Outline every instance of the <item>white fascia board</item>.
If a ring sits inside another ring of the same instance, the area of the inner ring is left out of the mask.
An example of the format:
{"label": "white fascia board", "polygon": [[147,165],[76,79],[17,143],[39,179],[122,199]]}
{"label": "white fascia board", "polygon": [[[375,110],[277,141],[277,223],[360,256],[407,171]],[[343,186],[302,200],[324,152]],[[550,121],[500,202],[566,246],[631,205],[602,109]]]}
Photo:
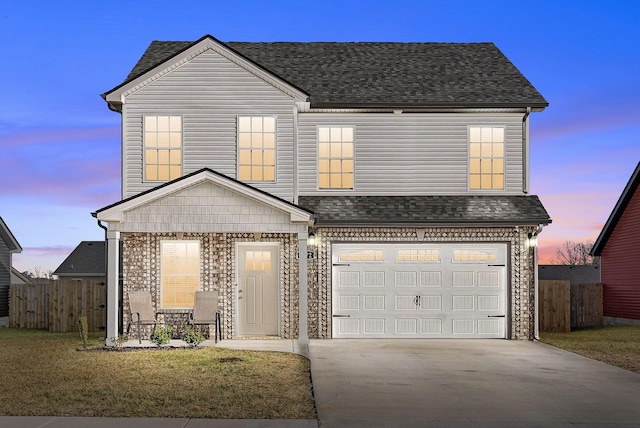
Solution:
{"label": "white fascia board", "polygon": [[268,72],[246,59],[240,56],[226,46],[210,38],[206,38],[195,44],[179,54],[161,63],[149,71],[129,82],[115,89],[106,95],[106,101],[112,103],[125,103],[126,97],[152,82],[161,78],[188,62],[193,58],[208,50],[211,50],[219,54],[290,96],[296,100],[302,102],[308,100],[308,95],[276,76]]}
{"label": "white fascia board", "polygon": [[312,220],[312,214],[284,201],[259,191],[246,186],[241,183],[207,171],[185,178],[147,193],[145,193],[114,206],[101,212],[97,213],[97,219],[102,221],[111,222],[123,222],[125,212],[149,203],[155,200],[160,199],[188,187],[207,181],[222,187],[226,188],[271,207],[290,214],[291,223],[306,223]]}
{"label": "white fascia board", "polygon": [[4,240],[8,248],[10,253],[21,253],[23,249],[22,248],[15,237],[6,224],[0,216],[0,239]]}

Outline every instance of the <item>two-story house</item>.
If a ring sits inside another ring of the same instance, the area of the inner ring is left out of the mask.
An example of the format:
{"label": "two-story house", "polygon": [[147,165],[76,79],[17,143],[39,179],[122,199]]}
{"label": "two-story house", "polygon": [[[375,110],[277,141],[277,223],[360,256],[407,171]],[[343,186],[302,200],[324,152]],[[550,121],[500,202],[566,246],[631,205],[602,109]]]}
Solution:
{"label": "two-story house", "polygon": [[[246,337],[317,338],[486,338],[533,339],[535,332],[536,253],[535,236],[551,220],[538,198],[529,194],[529,113],[543,110],[549,104],[493,43],[224,43],[208,35],[195,42],[152,42],[124,82],[102,95],[110,109],[122,115],[122,200],[94,212],[101,226],[108,228],[108,338],[117,333],[119,300],[125,308],[128,290],[150,290],[157,310],[179,323],[192,306],[194,290],[219,290],[224,338]],[[123,290],[117,289],[119,241],[123,244]]]}
{"label": "two-story house", "polygon": [[9,324],[9,290],[14,274],[14,270],[12,266],[12,256],[13,254],[22,252],[22,248],[9,228],[0,216],[0,327],[7,327]]}

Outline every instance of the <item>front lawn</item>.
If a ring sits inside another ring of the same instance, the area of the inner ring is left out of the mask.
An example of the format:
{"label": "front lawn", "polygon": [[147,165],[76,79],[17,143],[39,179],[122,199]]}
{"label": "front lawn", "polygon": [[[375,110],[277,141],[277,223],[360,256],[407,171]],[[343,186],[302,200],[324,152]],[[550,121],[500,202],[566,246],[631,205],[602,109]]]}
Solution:
{"label": "front lawn", "polygon": [[559,333],[541,332],[541,341],[562,349],[635,372],[640,374],[640,326],[604,326],[596,328],[587,328],[565,333]]}
{"label": "front lawn", "polygon": [[[135,417],[163,417],[265,419],[305,419],[316,418],[311,386],[309,360],[299,355],[274,352],[239,351],[215,348],[160,350],[151,349],[132,352],[117,352],[82,350],[82,342],[78,333],[51,333],[43,331],[0,328],[0,415]],[[88,348],[101,346],[98,334],[93,334]]]}

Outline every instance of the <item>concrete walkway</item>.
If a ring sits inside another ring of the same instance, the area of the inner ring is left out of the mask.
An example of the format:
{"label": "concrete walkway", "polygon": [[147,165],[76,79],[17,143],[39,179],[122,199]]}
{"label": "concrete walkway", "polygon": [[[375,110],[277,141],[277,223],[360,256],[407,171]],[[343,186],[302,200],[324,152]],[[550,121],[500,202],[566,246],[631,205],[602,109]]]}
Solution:
{"label": "concrete walkway", "polygon": [[640,375],[575,355],[541,343],[497,340],[312,340],[309,347],[300,348],[295,340],[226,340],[216,345],[236,349],[295,352],[310,356],[314,391],[319,420],[217,420],[195,419],[20,417],[0,417],[0,427],[33,428],[113,428],[136,427],[181,428],[326,427],[475,427],[486,428],[509,427],[640,427]]}

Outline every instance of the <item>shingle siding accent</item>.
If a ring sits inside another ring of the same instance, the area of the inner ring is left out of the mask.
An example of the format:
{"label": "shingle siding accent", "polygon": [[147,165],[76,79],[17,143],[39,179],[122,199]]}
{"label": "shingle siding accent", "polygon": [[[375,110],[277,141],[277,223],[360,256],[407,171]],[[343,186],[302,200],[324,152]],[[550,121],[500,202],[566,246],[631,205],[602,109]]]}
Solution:
{"label": "shingle siding accent", "polygon": [[[510,282],[509,296],[510,302],[510,339],[529,340],[534,339],[534,265],[533,248],[528,246],[528,234],[534,231],[535,227],[496,228],[426,228],[423,240],[419,240],[416,228],[319,228],[315,231],[317,243],[317,258],[309,261],[309,336],[313,338],[331,338],[331,287],[332,269],[331,245],[335,243],[348,242],[498,242],[507,243],[510,254],[509,278]],[[319,282],[313,286],[316,276]]]}
{"label": "shingle siding accent", "polygon": [[167,231],[190,232],[260,232],[266,230],[282,232],[297,232],[298,226],[291,223],[290,215],[226,188],[210,183],[199,183],[173,194],[148,203],[140,207],[126,211],[123,222],[114,225],[115,230],[133,232],[160,232]]}
{"label": "shingle siding accent", "polygon": [[[235,251],[237,243],[247,243],[256,242],[253,233],[184,233],[181,239],[196,239],[200,241],[201,251],[201,285],[203,290],[218,290],[220,294],[219,306],[222,320],[222,335],[225,340],[236,336],[235,327],[237,288],[236,256]],[[127,293],[133,290],[150,290],[156,311],[159,307],[160,295],[160,241],[179,239],[175,233],[122,233],[123,242],[123,325],[125,329],[129,321]],[[286,339],[298,337],[298,265],[296,261],[297,243],[297,234],[263,233],[259,242],[274,242],[279,244],[280,252],[280,296],[281,318],[280,327],[281,337]],[[189,310],[172,310],[164,315],[166,321],[179,328],[177,336],[181,334],[187,320]],[[151,327],[143,327],[146,337],[151,331]],[[131,331],[135,334],[136,328],[134,324]]]}

